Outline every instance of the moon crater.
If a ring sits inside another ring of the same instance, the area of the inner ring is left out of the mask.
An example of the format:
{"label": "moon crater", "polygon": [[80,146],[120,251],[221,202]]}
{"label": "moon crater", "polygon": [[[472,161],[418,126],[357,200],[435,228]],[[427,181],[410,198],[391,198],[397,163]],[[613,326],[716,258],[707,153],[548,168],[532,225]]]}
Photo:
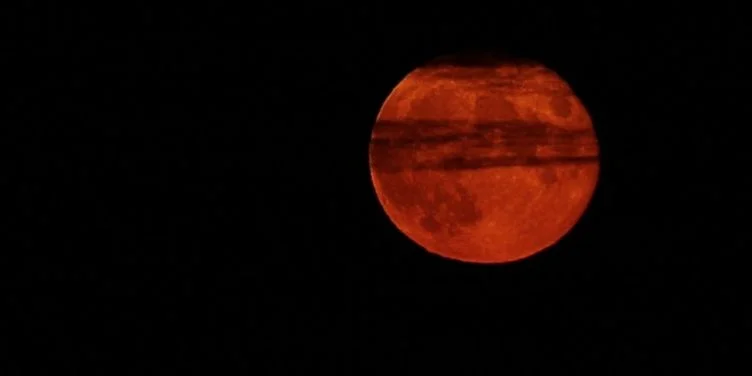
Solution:
{"label": "moon crater", "polygon": [[563,118],[567,118],[571,115],[572,111],[570,102],[567,98],[561,97],[556,96],[556,97],[551,98],[549,104],[555,115]]}

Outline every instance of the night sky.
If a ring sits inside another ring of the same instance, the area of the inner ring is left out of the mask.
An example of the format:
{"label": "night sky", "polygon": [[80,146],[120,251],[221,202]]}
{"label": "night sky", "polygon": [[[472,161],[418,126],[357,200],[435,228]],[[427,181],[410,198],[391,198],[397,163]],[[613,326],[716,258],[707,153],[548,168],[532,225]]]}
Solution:
{"label": "night sky", "polygon": [[[3,186],[11,187],[1,211],[8,224],[2,254],[2,311],[11,314],[0,325],[10,358],[8,375],[33,375],[37,367],[61,376],[92,368],[105,375],[121,369],[134,374],[317,374],[395,374],[452,370],[455,374],[541,372],[572,374],[634,370],[667,374],[687,367],[710,375],[743,349],[749,327],[747,273],[749,190],[745,69],[740,9],[594,9],[561,4],[558,8],[512,5],[506,12],[435,5],[423,11],[391,9],[233,9],[216,6],[170,9],[89,9],[23,6],[2,15],[13,35],[2,56],[15,66],[6,70],[3,133]],[[377,113],[390,91],[411,70],[437,56],[468,50],[492,51],[543,63],[567,81],[591,114],[600,146],[602,173],[590,207],[576,227],[555,246],[528,259],[505,265],[474,265],[448,260],[424,251],[395,228],[378,203],[368,171],[368,145]]]}

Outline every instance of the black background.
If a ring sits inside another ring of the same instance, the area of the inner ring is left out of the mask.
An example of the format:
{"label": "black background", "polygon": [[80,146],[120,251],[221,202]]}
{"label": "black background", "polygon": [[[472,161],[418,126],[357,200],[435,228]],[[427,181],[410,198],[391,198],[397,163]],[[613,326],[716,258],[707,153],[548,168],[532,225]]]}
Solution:
{"label": "black background", "polygon": [[[747,180],[745,50],[739,9],[638,8],[610,4],[608,8],[499,4],[500,10],[434,4],[430,9],[234,9],[212,6],[165,9],[82,9],[28,5],[3,14],[12,36],[3,55],[15,65],[7,73],[3,149],[9,151],[2,184],[11,187],[2,262],[3,296],[10,374],[35,374],[29,366],[67,375],[92,367],[107,375],[119,369],[136,374],[233,374],[237,372],[360,374],[377,369],[396,374],[434,370],[507,372],[552,370],[570,375],[597,368],[601,373],[627,369],[668,372],[688,367],[709,373],[743,349],[749,322],[746,316]],[[395,229],[380,207],[370,181],[367,151],[371,128],[383,100],[408,71],[434,57],[467,49],[491,49],[542,62],[566,79],[592,114],[601,147],[601,178],[590,207],[580,223],[559,244],[525,261],[496,266],[458,263],[425,252]]]}

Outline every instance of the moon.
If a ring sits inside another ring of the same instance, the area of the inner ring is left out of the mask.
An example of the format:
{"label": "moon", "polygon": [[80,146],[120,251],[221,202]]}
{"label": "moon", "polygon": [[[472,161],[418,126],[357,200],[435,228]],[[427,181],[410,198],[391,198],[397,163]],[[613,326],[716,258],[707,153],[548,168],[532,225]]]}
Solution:
{"label": "moon", "polygon": [[383,104],[373,127],[369,149],[370,171],[375,192],[389,219],[410,239],[430,252],[449,259],[475,263],[504,263],[527,258],[555,244],[572,229],[587,208],[596,186],[599,172],[599,147],[590,116],[569,85],[557,74],[539,63],[484,56],[455,55],[436,59],[410,72],[392,91]]}

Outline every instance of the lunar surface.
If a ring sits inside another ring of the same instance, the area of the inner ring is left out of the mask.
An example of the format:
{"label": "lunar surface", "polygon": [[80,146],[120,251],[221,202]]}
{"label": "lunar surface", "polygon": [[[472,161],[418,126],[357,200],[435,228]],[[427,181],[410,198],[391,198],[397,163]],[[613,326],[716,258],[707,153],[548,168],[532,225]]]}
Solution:
{"label": "lunar surface", "polygon": [[556,243],[573,227],[585,211],[596,185],[599,171],[598,146],[591,120],[585,108],[566,82],[554,72],[539,64],[491,58],[478,59],[449,57],[437,60],[411,72],[395,87],[382,106],[372,133],[370,148],[370,164],[372,180],[379,200],[391,221],[408,237],[428,251],[450,259],[481,263],[504,263],[528,257]]}

